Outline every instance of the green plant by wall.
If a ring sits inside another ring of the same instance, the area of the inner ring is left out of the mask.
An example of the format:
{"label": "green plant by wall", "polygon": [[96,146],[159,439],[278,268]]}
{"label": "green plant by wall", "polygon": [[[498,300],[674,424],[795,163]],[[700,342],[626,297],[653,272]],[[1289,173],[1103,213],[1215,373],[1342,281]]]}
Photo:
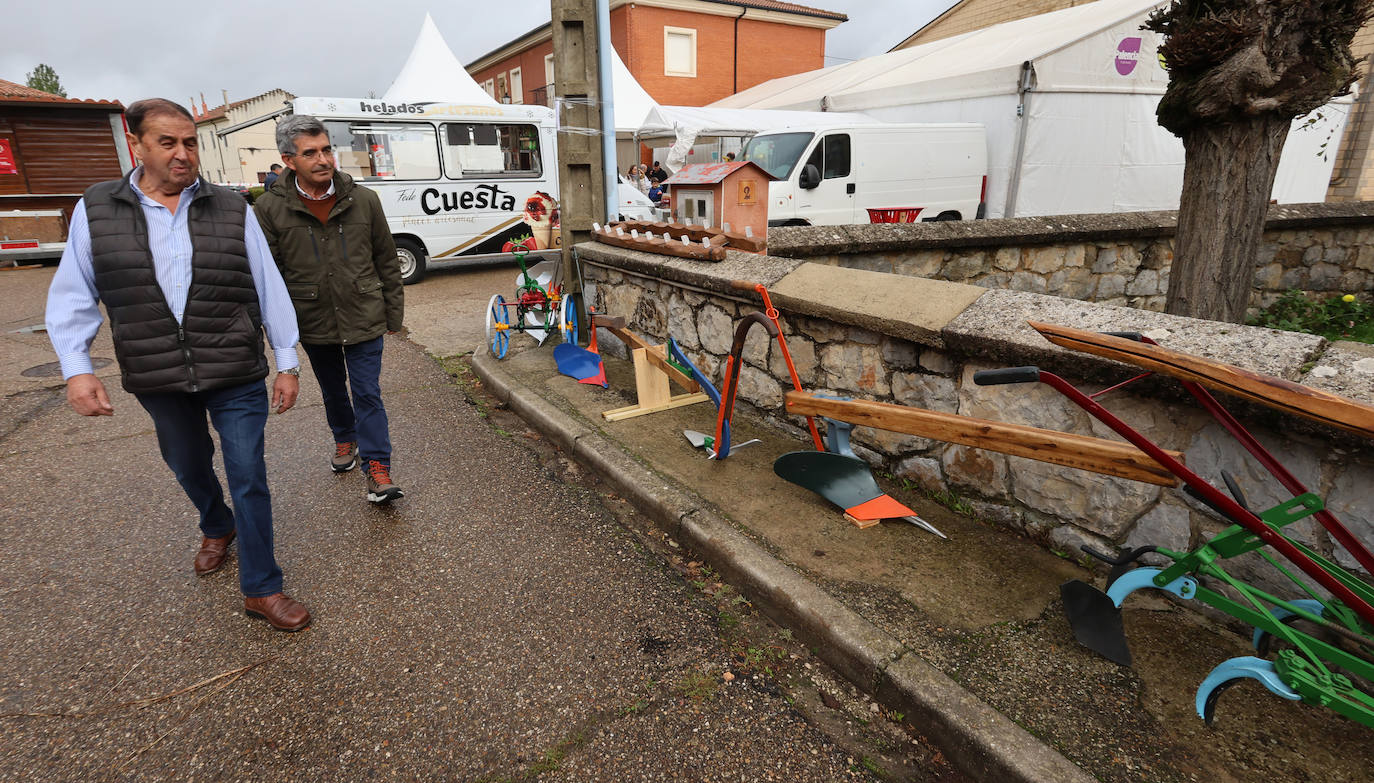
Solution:
{"label": "green plant by wall", "polygon": [[1313,297],[1301,291],[1290,289],[1248,321],[1251,325],[1319,335],[1331,340],[1352,340],[1374,344],[1374,304],[1363,301],[1354,294],[1326,297]]}

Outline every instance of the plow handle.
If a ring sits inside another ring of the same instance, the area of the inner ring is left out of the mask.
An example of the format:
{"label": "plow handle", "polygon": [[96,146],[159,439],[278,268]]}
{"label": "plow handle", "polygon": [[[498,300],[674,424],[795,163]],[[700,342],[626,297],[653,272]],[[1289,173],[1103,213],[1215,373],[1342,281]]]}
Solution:
{"label": "plow handle", "polygon": [[[765,306],[765,314],[777,331],[769,333],[775,336],[791,378],[795,391],[802,392],[802,387],[778,319],[779,313],[772,303],[766,285],[743,280],[731,280],[729,285],[732,290],[757,292],[761,297]],[[815,448],[819,451],[826,450],[813,416],[805,416]]]}
{"label": "plow handle", "polygon": [[1038,367],[1032,366],[1017,367],[978,371],[974,373],[973,380],[976,385],[982,386],[1021,383],[1036,382],[1040,381],[1040,371]]}

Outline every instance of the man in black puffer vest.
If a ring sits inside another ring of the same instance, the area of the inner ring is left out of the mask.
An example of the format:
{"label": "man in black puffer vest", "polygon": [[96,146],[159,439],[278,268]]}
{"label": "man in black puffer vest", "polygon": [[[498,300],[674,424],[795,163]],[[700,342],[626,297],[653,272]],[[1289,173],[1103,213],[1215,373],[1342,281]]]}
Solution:
{"label": "man in black puffer vest", "polygon": [[[162,456],[199,512],[203,538],[193,566],[198,576],[215,572],[224,563],[230,543],[238,539],[240,581],[247,615],[265,619],[277,630],[298,631],[310,625],[310,612],[282,592],[282,573],[274,558],[272,519],[264,456],[264,428],[270,402],[263,382],[269,371],[261,337],[265,328],[279,369],[270,404],[280,413],[294,405],[298,392],[297,326],[290,300],[257,222],[240,195],[200,180],[196,130],[191,116],[183,107],[160,98],[135,102],[126,112],[129,139],[142,164],[122,180],[93,185],[74,209],[66,249],[50,289],[46,317],[48,332],[62,365],[70,405],[83,416],[114,415],[103,383],[93,373],[88,349],[102,321],[98,303],[107,305],[123,389],[133,394],[153,419]],[[207,414],[219,433],[233,508],[229,508],[214,470]]]}

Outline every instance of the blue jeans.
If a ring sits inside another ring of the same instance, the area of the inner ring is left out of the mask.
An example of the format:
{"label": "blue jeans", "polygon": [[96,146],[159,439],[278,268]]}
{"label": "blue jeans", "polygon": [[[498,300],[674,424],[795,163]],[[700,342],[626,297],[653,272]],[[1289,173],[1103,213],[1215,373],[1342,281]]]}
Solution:
{"label": "blue jeans", "polygon": [[389,467],[391,458],[388,418],[381,397],[379,381],[383,348],[383,336],[353,345],[302,343],[321,390],[327,419],[336,443],[356,442],[364,465],[370,460],[376,460]]}
{"label": "blue jeans", "polygon": [[[162,457],[200,514],[200,528],[205,537],[219,538],[236,531],[241,589],[246,597],[262,597],[282,591],[282,573],[273,555],[273,522],[264,455],[264,430],[269,404],[265,383],[260,381],[204,392],[135,395],[154,421]],[[214,446],[207,423],[207,415],[220,435],[227,479],[235,510],[229,509],[213,465]]]}

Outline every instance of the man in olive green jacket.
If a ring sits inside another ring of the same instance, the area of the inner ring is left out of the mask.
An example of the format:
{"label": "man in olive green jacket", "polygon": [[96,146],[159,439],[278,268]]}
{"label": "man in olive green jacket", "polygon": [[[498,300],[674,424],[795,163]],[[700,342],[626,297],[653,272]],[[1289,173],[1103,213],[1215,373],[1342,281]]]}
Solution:
{"label": "man in olive green jacket", "polygon": [[254,209],[296,309],[301,340],[321,389],[327,418],[336,444],[330,467],[337,473],[348,472],[362,461],[367,477],[367,499],[374,503],[388,503],[404,493],[390,478],[391,448],[387,415],[381,399],[379,381],[384,334],[395,333],[402,328],[404,303],[401,273],[395,245],[377,195],[336,169],[330,140],[324,125],[309,115],[293,115],[279,122],[275,136],[287,170],[257,201]]}

